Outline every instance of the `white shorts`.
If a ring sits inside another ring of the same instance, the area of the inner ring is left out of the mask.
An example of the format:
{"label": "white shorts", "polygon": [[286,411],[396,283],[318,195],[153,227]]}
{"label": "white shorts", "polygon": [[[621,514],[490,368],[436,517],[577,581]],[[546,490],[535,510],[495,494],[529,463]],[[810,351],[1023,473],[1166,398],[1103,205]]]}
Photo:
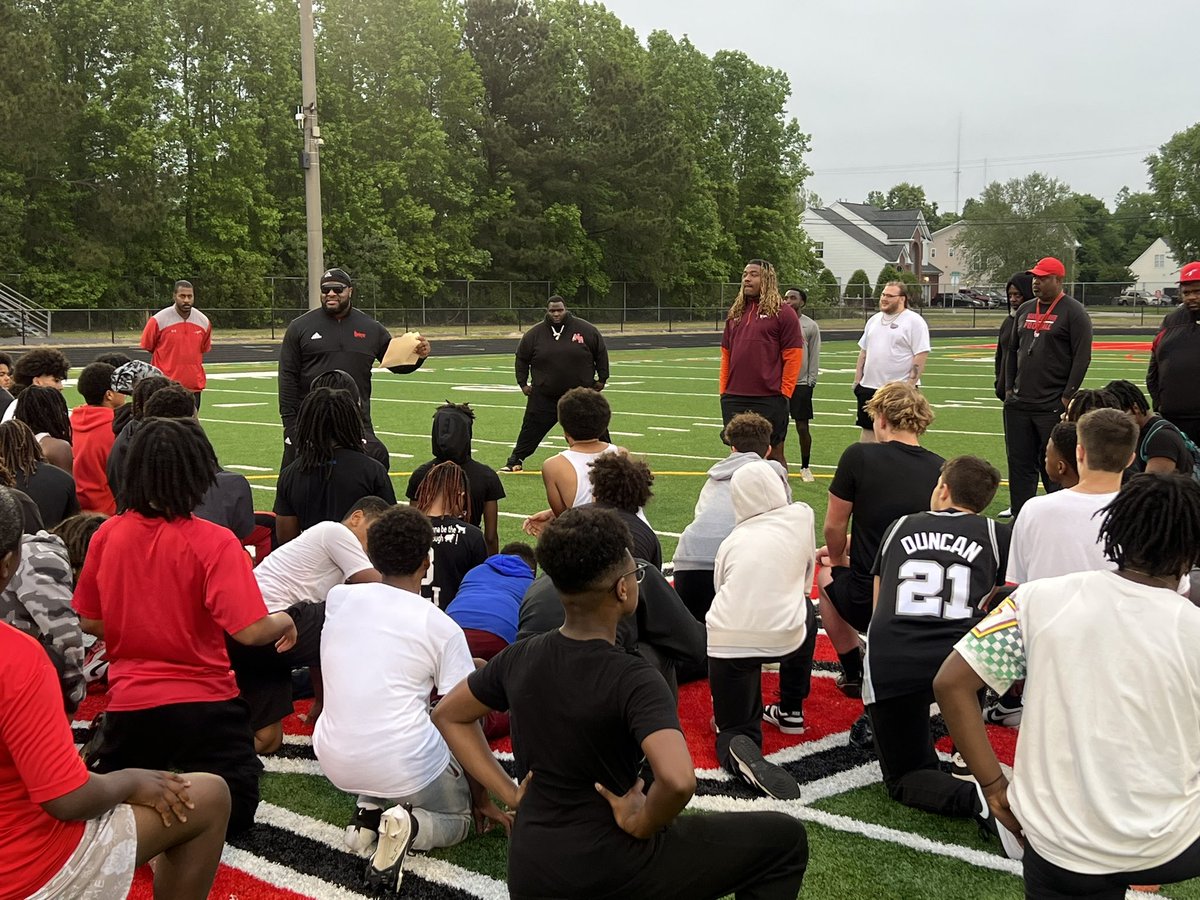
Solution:
{"label": "white shorts", "polygon": [[84,833],[77,848],[54,878],[31,896],[28,900],[107,900],[126,897],[130,889],[136,865],[137,847],[136,823],[132,806],[121,804],[101,816],[86,822]]}

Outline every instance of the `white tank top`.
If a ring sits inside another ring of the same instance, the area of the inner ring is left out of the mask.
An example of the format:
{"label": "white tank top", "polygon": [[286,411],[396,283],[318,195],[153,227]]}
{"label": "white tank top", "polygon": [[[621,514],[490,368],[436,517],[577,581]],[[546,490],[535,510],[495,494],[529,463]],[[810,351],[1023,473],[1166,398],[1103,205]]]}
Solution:
{"label": "white tank top", "polygon": [[605,449],[592,453],[585,453],[569,449],[561,451],[558,455],[564,458],[570,463],[574,470],[576,478],[576,487],[574,501],[570,504],[572,508],[591,503],[593,495],[589,469],[590,464],[601,455],[617,452],[618,446],[610,444]]}

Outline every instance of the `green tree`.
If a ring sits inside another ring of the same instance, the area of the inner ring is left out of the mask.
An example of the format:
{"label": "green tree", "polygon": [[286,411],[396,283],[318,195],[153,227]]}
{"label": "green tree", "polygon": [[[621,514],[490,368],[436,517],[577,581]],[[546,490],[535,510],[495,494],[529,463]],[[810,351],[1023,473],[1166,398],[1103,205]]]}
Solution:
{"label": "green tree", "polygon": [[1089,283],[1101,282],[1122,286],[1132,282],[1132,275],[1128,270],[1123,252],[1124,248],[1120,233],[1114,222],[1112,214],[1102,200],[1087,194],[1076,194],[1074,198],[1077,212],[1074,230],[1077,242],[1075,281]]}
{"label": "green tree", "polygon": [[1133,261],[1158,238],[1164,236],[1164,224],[1160,216],[1156,196],[1145,192],[1131,192],[1128,187],[1123,187],[1116,195],[1113,216],[1113,223],[1120,242],[1116,261],[1127,264]]}
{"label": "green tree", "polygon": [[872,295],[871,283],[869,277],[865,271],[861,269],[857,269],[852,274],[847,282],[845,294],[847,298],[856,299],[869,299]]}
{"label": "green tree", "polygon": [[888,282],[900,280],[900,269],[889,263],[882,268],[876,280],[874,296],[877,300],[881,295],[884,287]]}
{"label": "green tree", "polygon": [[912,306],[924,305],[924,296],[923,285],[915,274],[909,271],[901,271],[897,279],[906,285],[909,296],[912,300]]}
{"label": "green tree", "polygon": [[1151,189],[1162,217],[1162,231],[1180,262],[1200,257],[1200,122],[1185,130],[1177,133],[1146,159]]}
{"label": "green tree", "polygon": [[810,304],[821,306],[837,305],[840,301],[839,288],[836,277],[828,268],[822,268],[815,277],[812,283],[812,288],[808,293]]}
{"label": "green tree", "polygon": [[928,200],[923,186],[902,182],[884,192],[875,190],[869,193],[865,202],[880,209],[887,210],[898,210],[919,209],[923,214],[927,225],[932,230],[939,226],[935,223],[940,221],[937,203]]}
{"label": "green tree", "polygon": [[1024,178],[989,184],[977,200],[968,201],[964,209],[964,220],[967,224],[954,245],[971,256],[972,274],[985,281],[1002,283],[1011,273],[1025,270],[1041,257],[1055,256],[1066,263],[1068,280],[1072,280],[1073,235],[1072,224],[1077,220],[1077,205],[1073,194],[1065,183],[1036,172]]}

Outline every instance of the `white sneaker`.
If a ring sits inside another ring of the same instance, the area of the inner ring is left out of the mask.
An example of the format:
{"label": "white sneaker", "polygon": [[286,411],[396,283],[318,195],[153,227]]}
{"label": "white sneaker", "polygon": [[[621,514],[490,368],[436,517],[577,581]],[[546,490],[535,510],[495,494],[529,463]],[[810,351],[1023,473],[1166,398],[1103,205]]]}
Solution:
{"label": "white sneaker", "polygon": [[1011,518],[1013,515],[1011,507],[1009,507],[1001,511],[997,516],[999,518]]}
{"label": "white sneaker", "polygon": [[394,806],[383,813],[380,824],[378,844],[372,857],[366,867],[366,878],[368,885],[374,888],[382,888],[390,892],[399,892],[403,877],[403,863],[416,837],[416,823],[410,811],[402,806]]}
{"label": "white sneaker", "polygon": [[801,478],[804,483],[813,483],[815,479],[809,467],[804,467],[801,471]]}
{"label": "white sneaker", "polygon": [[369,858],[374,854],[377,844],[379,827],[383,810],[376,808],[369,808],[358,806],[355,811],[354,815],[345,832],[344,842],[349,851],[362,858]]}
{"label": "white sneaker", "polygon": [[992,813],[988,804],[982,788],[976,780],[977,795],[981,804],[981,811],[976,817],[984,829],[1000,838],[1001,845],[1008,858],[1019,861],[1023,859],[1024,849],[1015,834],[997,820]]}

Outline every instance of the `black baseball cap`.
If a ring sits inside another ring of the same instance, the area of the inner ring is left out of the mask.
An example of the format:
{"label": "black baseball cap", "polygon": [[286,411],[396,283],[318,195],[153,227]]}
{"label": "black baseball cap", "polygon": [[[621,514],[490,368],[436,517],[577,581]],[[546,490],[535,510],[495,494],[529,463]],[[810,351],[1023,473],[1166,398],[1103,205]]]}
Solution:
{"label": "black baseball cap", "polygon": [[343,268],[331,268],[324,272],[320,280],[322,284],[331,283],[339,283],[351,288],[354,285],[349,274]]}

